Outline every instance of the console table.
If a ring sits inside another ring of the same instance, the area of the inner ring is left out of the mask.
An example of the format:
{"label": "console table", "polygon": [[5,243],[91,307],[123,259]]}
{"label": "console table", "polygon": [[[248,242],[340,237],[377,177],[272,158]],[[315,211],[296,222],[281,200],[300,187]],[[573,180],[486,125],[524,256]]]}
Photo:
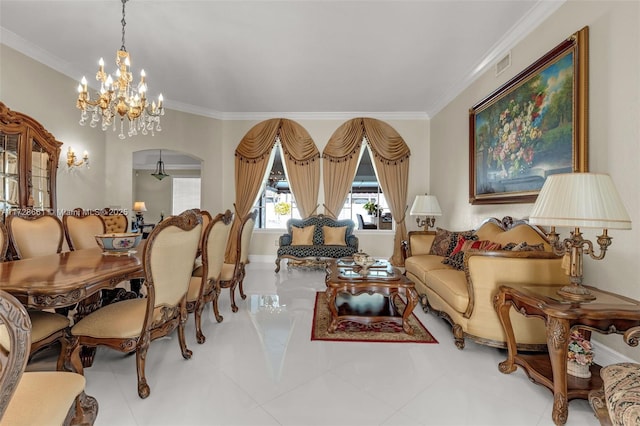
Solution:
{"label": "console table", "polygon": [[[614,333],[623,334],[627,344],[634,346],[638,345],[637,335],[640,324],[640,302],[626,297],[592,287],[588,287],[596,297],[594,301],[586,303],[577,303],[564,300],[556,293],[560,286],[526,286],[515,289],[507,286],[501,286],[494,299],[494,307],[504,328],[507,339],[508,358],[499,364],[499,370],[506,374],[513,372],[519,366],[523,368],[530,380],[551,390],[554,396],[552,418],[555,424],[561,425],[566,423],[568,415],[568,401],[576,398],[587,399],[591,389],[601,389],[600,366],[596,364],[591,365],[591,378],[579,378],[567,375],[567,355],[571,329],[583,329],[589,336],[591,331],[607,334]],[[508,312],[512,306],[523,315],[542,318],[546,323],[548,354],[530,354],[518,353],[513,329]]]}

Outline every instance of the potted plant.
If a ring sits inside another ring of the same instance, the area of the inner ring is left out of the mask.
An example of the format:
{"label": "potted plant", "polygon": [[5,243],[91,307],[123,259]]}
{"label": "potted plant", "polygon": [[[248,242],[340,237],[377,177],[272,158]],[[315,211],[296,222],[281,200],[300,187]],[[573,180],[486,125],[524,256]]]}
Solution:
{"label": "potted plant", "polygon": [[582,378],[587,378],[591,377],[590,366],[594,360],[594,355],[590,341],[584,338],[580,331],[576,330],[571,332],[568,348],[568,357],[567,372],[574,376]]}
{"label": "potted plant", "polygon": [[363,206],[363,207],[367,212],[368,214],[372,216],[376,216],[378,212],[379,208],[377,204],[376,204],[372,201],[367,201]]}

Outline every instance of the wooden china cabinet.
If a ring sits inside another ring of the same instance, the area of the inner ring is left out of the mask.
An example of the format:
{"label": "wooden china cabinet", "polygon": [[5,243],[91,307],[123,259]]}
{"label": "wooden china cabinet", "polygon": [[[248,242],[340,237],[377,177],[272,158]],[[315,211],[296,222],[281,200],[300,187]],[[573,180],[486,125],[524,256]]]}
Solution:
{"label": "wooden china cabinet", "polygon": [[52,210],[55,215],[56,201],[56,173],[62,144],[37,121],[27,115],[10,110],[4,103],[0,102],[0,210],[5,215],[12,210]]}

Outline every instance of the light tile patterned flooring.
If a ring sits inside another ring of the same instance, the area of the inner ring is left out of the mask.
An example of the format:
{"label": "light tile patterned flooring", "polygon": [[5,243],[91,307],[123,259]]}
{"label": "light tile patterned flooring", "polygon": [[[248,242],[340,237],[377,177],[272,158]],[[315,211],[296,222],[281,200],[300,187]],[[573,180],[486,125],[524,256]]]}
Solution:
{"label": "light tile patterned flooring", "polygon": [[[228,290],[222,292],[220,307],[225,321],[216,324],[209,305],[205,311],[203,327],[207,340],[202,346],[196,342],[192,315],[188,320],[187,341],[194,354],[191,360],[184,360],[180,354],[176,334],[153,342],[148,352],[146,368],[151,394],[145,401],[137,396],[135,358],[100,347],[92,367],[85,370],[88,394],[97,398],[100,407],[96,425],[511,425],[551,425],[552,394],[545,388],[531,383],[521,369],[507,376],[500,373],[497,366],[505,357],[505,352],[468,342],[463,352],[455,348],[449,325],[417,307],[415,312],[440,344],[327,342],[310,341],[315,292],[324,290],[324,272],[288,270],[285,264],[278,275],[273,272],[274,264],[253,262],[249,265],[245,283],[246,301],[238,298],[239,312],[231,313]],[[570,401],[568,425],[598,425],[585,400]],[[260,300],[273,306],[259,309]]]}

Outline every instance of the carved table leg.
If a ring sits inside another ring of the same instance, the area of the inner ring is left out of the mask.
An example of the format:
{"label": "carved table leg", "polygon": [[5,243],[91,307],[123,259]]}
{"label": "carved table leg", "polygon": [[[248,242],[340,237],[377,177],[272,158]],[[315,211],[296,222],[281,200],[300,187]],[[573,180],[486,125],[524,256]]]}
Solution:
{"label": "carved table leg", "polygon": [[406,306],[403,313],[402,318],[402,325],[403,329],[407,334],[412,335],[414,334],[414,330],[408,322],[409,318],[418,302],[418,295],[415,289],[410,288],[405,291],[406,302]]}
{"label": "carved table leg", "polygon": [[506,295],[503,291],[499,291],[494,297],[494,308],[497,313],[506,335],[507,351],[507,359],[499,364],[499,371],[505,374],[508,374],[516,370],[515,362],[514,362],[517,351],[515,337],[509,313],[511,306],[506,299]]}
{"label": "carved table leg", "polygon": [[556,318],[549,318],[547,321],[547,342],[553,375],[553,385],[554,401],[552,415],[552,419],[556,425],[562,425],[566,423],[568,415],[567,376],[567,356],[570,327],[568,321],[563,320]]}
{"label": "carved table leg", "polygon": [[332,333],[336,331],[338,324],[338,314],[336,304],[336,299],[337,293],[336,289],[329,287],[326,291],[327,304],[331,313],[331,321],[329,327],[329,333]]}

